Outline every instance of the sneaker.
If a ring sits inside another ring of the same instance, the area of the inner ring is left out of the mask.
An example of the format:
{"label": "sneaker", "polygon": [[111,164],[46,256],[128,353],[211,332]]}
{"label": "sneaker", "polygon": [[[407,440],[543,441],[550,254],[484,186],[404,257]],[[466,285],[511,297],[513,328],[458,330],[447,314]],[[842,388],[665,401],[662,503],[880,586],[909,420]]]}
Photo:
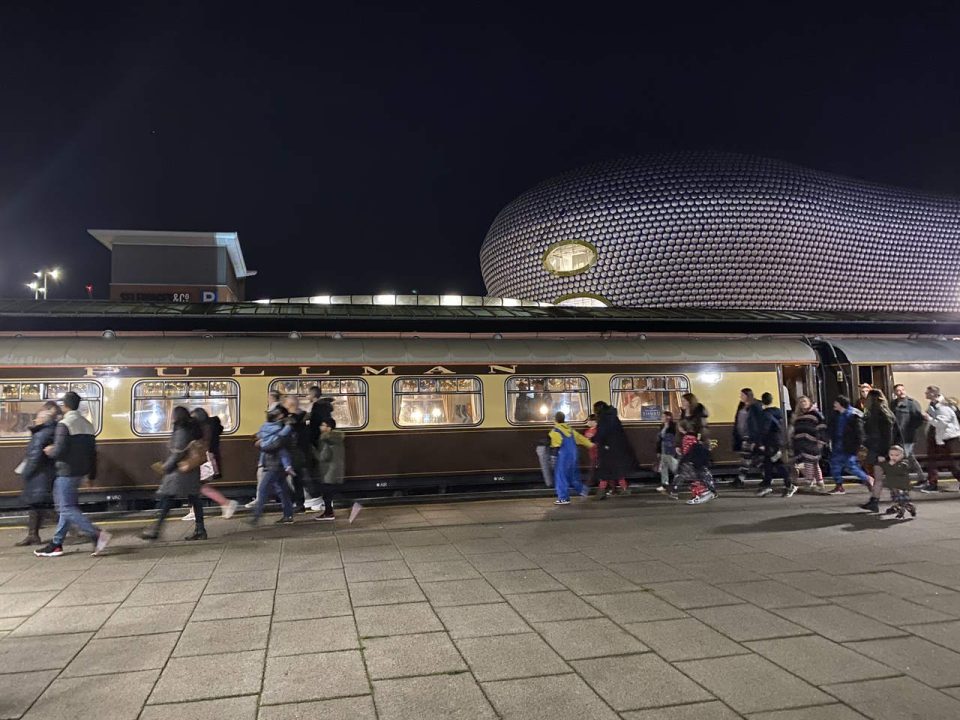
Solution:
{"label": "sneaker", "polygon": [[278,520],[274,523],[279,525],[292,524],[294,523],[294,519],[291,517],[283,517]]}
{"label": "sneaker", "polygon": [[331,521],[335,520],[335,514],[332,512],[329,513],[325,512],[314,518],[314,520],[319,521]]}
{"label": "sneaker", "polygon": [[348,520],[348,524],[352,524],[359,514],[363,508],[362,503],[356,502],[352,505]]}
{"label": "sneaker", "polygon": [[233,517],[239,507],[239,503],[234,500],[230,500],[226,506],[222,510],[222,519],[229,519]]}
{"label": "sneaker", "polygon": [[792,485],[784,490],[783,497],[787,498],[791,498],[797,493],[799,489],[797,485]]}
{"label": "sneaker", "polygon": [[771,495],[773,491],[772,487],[762,487],[757,491],[756,496],[759,498],[765,497]]}
{"label": "sneaker", "polygon": [[34,555],[38,557],[59,557],[63,555],[62,545],[51,542],[43,547],[34,551]]}
{"label": "sneaker", "polygon": [[842,495],[846,494],[844,487],[842,485],[838,485],[827,494],[832,495]]}
{"label": "sneaker", "polygon": [[186,515],[181,518],[182,521],[194,521],[195,519],[194,511],[191,509]]}
{"label": "sneaker", "polygon": [[897,509],[895,505],[891,505],[891,506],[887,508],[884,512],[885,515],[890,515],[894,514],[897,510]]}
{"label": "sneaker", "polygon": [[558,499],[554,501],[555,506],[556,505],[566,505],[570,504],[570,500],[568,499]]}
{"label": "sneaker", "polygon": [[668,488],[665,485],[661,485],[656,488],[656,492],[663,494],[668,492]]}
{"label": "sneaker", "polygon": [[740,475],[733,481],[732,486],[734,488],[742,488],[745,486],[746,476],[744,475]]}
{"label": "sneaker", "polygon": [[589,496],[590,492],[589,488],[585,486],[584,487],[579,494],[581,498],[585,498]]}
{"label": "sneaker", "polygon": [[256,504],[256,499],[254,499],[244,505],[245,510],[246,509],[251,509],[255,508]]}
{"label": "sneaker", "polygon": [[861,509],[866,510],[870,512],[879,513],[879,502],[877,498],[871,497],[866,503],[860,506]]}
{"label": "sneaker", "polygon": [[679,500],[679,493],[669,492],[668,494],[668,498],[672,500]]}
{"label": "sneaker", "polygon": [[933,486],[926,484],[919,488],[921,493],[930,494],[940,493],[938,486]]}
{"label": "sneaker", "polygon": [[686,504],[691,505],[696,505],[703,504],[710,501],[716,497],[715,493],[708,490],[700,495],[689,500],[688,500]]}

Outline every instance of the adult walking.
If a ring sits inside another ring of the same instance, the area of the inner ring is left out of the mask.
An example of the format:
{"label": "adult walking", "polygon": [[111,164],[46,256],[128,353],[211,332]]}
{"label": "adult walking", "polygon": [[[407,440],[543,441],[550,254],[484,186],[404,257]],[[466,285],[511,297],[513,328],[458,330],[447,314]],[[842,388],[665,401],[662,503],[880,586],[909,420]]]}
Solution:
{"label": "adult walking", "polygon": [[[342,431],[336,431],[336,422],[331,416],[321,422],[320,426],[319,449],[317,453],[317,472],[318,484],[316,488],[321,495],[324,507],[323,512],[314,519],[321,521],[335,521],[335,514],[333,503],[336,495],[342,488],[345,478],[345,449],[344,445],[345,435]],[[356,514],[352,513],[351,523]]]}
{"label": "adult walking", "polygon": [[[230,500],[212,485],[213,481],[221,477],[221,467],[220,436],[224,430],[218,416],[210,417],[204,408],[198,407],[192,410],[190,414],[200,431],[201,437],[207,448],[207,462],[200,466],[200,494],[218,504],[221,508],[223,519],[230,519],[235,513],[239,504],[234,500]],[[188,513],[181,519],[185,521],[195,521],[195,514],[192,506]]]}
{"label": "adult walking", "polygon": [[800,396],[797,400],[797,409],[791,424],[791,439],[794,458],[801,464],[803,477],[809,487],[823,490],[824,483],[820,461],[824,447],[828,438],[826,421],[819,409],[808,396]]}
{"label": "adult walking", "polygon": [[284,424],[289,412],[281,405],[276,405],[268,411],[266,421],[257,433],[260,450],[260,466],[262,470],[251,524],[256,525],[262,515],[265,503],[272,494],[280,497],[283,515],[277,524],[293,524],[293,506],[285,475],[289,471],[293,471],[290,451],[292,444],[292,433],[289,426]]}
{"label": "adult walking", "polygon": [[305,512],[306,490],[314,457],[311,430],[308,425],[306,412],[299,408],[299,399],[293,395],[286,395],[282,402],[288,413],[285,423],[291,428],[291,439],[289,444],[291,460],[295,473],[292,477],[292,496],[296,512]]}
{"label": "adult walking", "polygon": [[894,388],[894,398],[890,403],[890,407],[894,415],[900,433],[905,459],[912,471],[917,474],[917,486],[924,485],[923,471],[915,455],[915,443],[918,431],[924,426],[924,413],[919,402],[908,395],[903,384],[896,384]]}
{"label": "adult walking", "polygon": [[761,404],[755,397],[752,388],[743,388],[740,393],[740,399],[734,420],[733,433],[733,449],[740,454],[741,459],[737,477],[732,486],[737,487],[743,487],[750,471],[759,464],[762,458],[758,451],[759,441],[763,434],[765,423],[765,418]]}
{"label": "adult walking", "polygon": [[761,395],[761,403],[763,407],[764,419],[763,429],[758,448],[762,458],[763,478],[757,493],[757,497],[764,497],[773,493],[772,482],[775,474],[782,478],[784,486],[783,497],[791,497],[795,494],[797,487],[792,481],[791,474],[787,468],[784,459],[786,448],[786,433],[785,420],[782,410],[778,407],[773,405],[773,397],[771,393],[766,392]]}
{"label": "adult walking", "polygon": [[178,498],[185,498],[193,509],[195,526],[193,533],[183,539],[190,541],[207,540],[204,522],[204,511],[200,496],[200,467],[206,457],[207,447],[203,440],[203,432],[186,407],[176,406],[172,412],[173,432],[169,441],[166,460],[159,466],[163,475],[157,494],[159,501],[159,510],[157,518],[152,528],[143,532],[140,537],[147,540],[157,540],[169,513]]}
{"label": "adult walking", "polygon": [[94,555],[100,554],[110,541],[111,534],[94,526],[79,508],[79,486],[85,477],[92,480],[96,478],[96,447],[94,426],[79,412],[81,397],[76,393],[70,390],[61,398],[65,412],[57,424],[53,443],[44,448],[44,453],[55,462],[56,475],[53,486],[53,498],[59,514],[58,526],[52,539],[46,546],[33,552],[39,557],[58,557],[63,555],[62,544],[71,525],[94,542]]}
{"label": "adult walking", "polygon": [[894,415],[890,408],[886,398],[881,390],[874,388],[869,391],[865,401],[864,420],[864,445],[867,450],[865,472],[872,474],[873,467],[879,462],[884,462],[888,455],[889,448],[894,444],[900,444],[899,429]]}
{"label": "adult walking", "polygon": [[319,450],[320,445],[321,429],[322,423],[333,418],[333,405],[332,398],[322,396],[319,386],[312,386],[308,391],[308,398],[311,404],[310,408],[309,421],[310,436],[313,446]]}
{"label": "adult walking", "polygon": [[832,445],[830,460],[831,472],[836,487],[829,494],[845,494],[843,483],[843,472],[849,470],[860,482],[868,487],[872,486],[873,480],[861,467],[858,460],[858,452],[864,441],[863,421],[861,412],[852,407],[850,401],[846,396],[840,395],[834,401],[834,410],[828,422],[829,434]]}
{"label": "adult walking", "polygon": [[686,422],[687,426],[692,433],[698,436],[698,439],[704,440],[706,436],[709,414],[706,408],[693,393],[686,393],[681,396],[681,412],[679,422]]}
{"label": "adult walking", "polygon": [[28,507],[27,535],[14,545],[21,547],[42,544],[39,534],[46,510],[52,506],[52,490],[55,477],[55,462],[44,453],[44,449],[53,444],[60,410],[54,401],[47,401],[38,412],[30,429],[31,437],[26,450],[25,458],[18,469],[23,483],[23,490],[20,498],[22,503]]}
{"label": "adult walking", "polygon": [[939,491],[938,481],[940,470],[945,467],[950,470],[955,478],[960,480],[960,468],[957,457],[960,452],[960,423],[955,408],[946,402],[938,386],[928,386],[924,394],[929,403],[924,419],[928,425],[927,440],[928,471],[926,484],[920,488],[921,492],[930,493]]}
{"label": "adult walking", "polygon": [[604,500],[607,495],[607,489],[617,486],[622,493],[626,494],[628,490],[626,475],[634,469],[636,460],[631,446],[615,408],[602,401],[597,401],[593,407],[597,420],[597,431],[592,441],[598,446],[598,465],[597,469],[598,487],[598,500]]}

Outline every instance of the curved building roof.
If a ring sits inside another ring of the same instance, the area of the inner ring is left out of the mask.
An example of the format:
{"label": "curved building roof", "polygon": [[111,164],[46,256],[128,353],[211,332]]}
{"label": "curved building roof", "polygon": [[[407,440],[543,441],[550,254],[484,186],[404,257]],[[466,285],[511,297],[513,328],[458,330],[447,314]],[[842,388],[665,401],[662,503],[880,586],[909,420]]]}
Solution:
{"label": "curved building roof", "polygon": [[489,294],[550,302],[591,302],[634,307],[691,307],[855,311],[960,311],[960,199],[932,195],[846,178],[773,160],[727,153],[684,153],[622,159],[581,168],[537,185],[504,208],[495,219],[481,247],[481,269]]}

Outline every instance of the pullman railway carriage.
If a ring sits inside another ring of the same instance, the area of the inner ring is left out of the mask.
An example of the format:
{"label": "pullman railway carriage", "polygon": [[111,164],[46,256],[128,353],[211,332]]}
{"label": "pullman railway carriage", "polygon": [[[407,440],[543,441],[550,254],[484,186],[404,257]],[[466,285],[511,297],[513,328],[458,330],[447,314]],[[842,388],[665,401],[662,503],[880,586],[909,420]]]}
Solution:
{"label": "pullman railway carriage", "polygon": [[[755,337],[747,328],[770,331],[777,317],[741,318],[739,325],[692,330],[698,335],[657,334],[657,324],[630,311],[648,334],[628,333],[621,322],[614,337],[604,311],[539,308],[523,327],[505,323],[505,333],[459,334],[417,317],[418,337],[401,323],[390,338],[379,327],[342,333],[301,321],[288,336],[247,321],[244,336],[217,332],[187,333],[176,327],[126,334],[112,331],[83,336],[90,319],[72,318],[73,333],[7,315],[0,309],[0,332],[21,326],[29,330],[0,337],[0,505],[17,505],[21,482],[13,471],[23,456],[32,417],[43,402],[73,390],[83,397],[81,409],[97,429],[100,468],[96,480],[84,489],[88,502],[117,501],[130,506],[152,494],[158,482],[149,465],[164,456],[173,406],[202,407],[222,421],[223,479],[217,483],[227,494],[252,495],[257,454],[253,435],[263,420],[270,390],[304,397],[313,385],[333,399],[338,428],[347,431],[347,491],[366,494],[434,491],[470,487],[517,487],[541,480],[534,447],[545,438],[555,412],[563,411],[575,426],[585,422],[594,402],[601,399],[616,407],[636,451],[639,466],[635,477],[650,475],[662,413],[668,410],[679,416],[681,395],[691,391],[708,407],[717,473],[735,471],[730,434],[741,387],[788,397],[794,407],[798,395],[808,394],[826,408],[838,392],[856,396],[856,386],[865,380],[889,393],[901,381],[913,397],[922,398],[925,385],[939,384],[947,395],[960,395],[960,341],[889,336],[875,330],[873,337],[805,337],[794,330],[798,317],[789,317],[790,335]],[[543,319],[574,319],[560,330]],[[821,318],[807,320],[811,328],[834,327]],[[451,319],[476,331],[480,326],[455,315]]]}

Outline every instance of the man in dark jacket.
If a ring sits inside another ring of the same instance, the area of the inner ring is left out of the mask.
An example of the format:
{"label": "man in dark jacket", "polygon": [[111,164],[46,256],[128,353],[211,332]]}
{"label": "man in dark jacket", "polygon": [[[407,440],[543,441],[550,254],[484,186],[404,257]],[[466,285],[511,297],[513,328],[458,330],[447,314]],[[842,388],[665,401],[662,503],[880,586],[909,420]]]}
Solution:
{"label": "man in dark jacket", "polygon": [[293,489],[293,498],[295,509],[299,512],[305,512],[305,488],[310,482],[309,476],[312,469],[314,455],[310,429],[307,423],[307,413],[299,408],[299,399],[293,395],[286,395],[283,400],[283,405],[289,414],[284,422],[292,427],[290,454],[295,473],[292,479]]}
{"label": "man in dark jacket", "polygon": [[761,402],[763,406],[764,423],[758,449],[762,456],[763,472],[763,479],[757,493],[757,497],[764,497],[772,493],[772,482],[774,474],[780,476],[784,483],[783,497],[792,497],[796,491],[796,485],[792,483],[790,474],[784,462],[784,453],[786,445],[786,432],[783,414],[781,408],[773,406],[773,397],[768,391],[761,395]]}
{"label": "man in dark jacket", "polygon": [[896,384],[894,388],[894,399],[890,402],[890,407],[895,417],[899,429],[906,460],[912,471],[918,474],[918,484],[922,485],[924,481],[923,471],[914,453],[916,434],[924,424],[924,414],[919,402],[908,396],[903,384]]}
{"label": "man in dark jacket", "polygon": [[333,418],[333,400],[329,397],[322,397],[320,388],[317,386],[312,386],[308,392],[308,399],[311,403],[309,423],[310,438],[313,446],[319,449],[319,443],[321,431],[321,424],[326,421]]}
{"label": "man in dark jacket", "polygon": [[78,410],[82,399],[76,392],[66,392],[62,399],[65,412],[56,428],[54,443],[44,449],[45,454],[56,462],[56,475],[53,488],[54,501],[59,513],[59,522],[51,542],[33,553],[39,557],[58,557],[63,555],[62,544],[71,525],[90,537],[95,547],[93,555],[99,554],[110,541],[110,534],[95,527],[79,509],[78,488],[85,476],[93,480],[96,476],[96,455],[95,428]]}
{"label": "man in dark jacket", "polygon": [[851,472],[858,480],[869,488],[873,485],[873,480],[861,467],[858,460],[858,453],[865,440],[862,416],[859,410],[852,407],[850,401],[846,396],[840,395],[834,400],[834,410],[828,422],[828,428],[832,446],[830,460],[831,471],[836,487],[830,494],[844,494],[843,479],[844,470]]}
{"label": "man in dark jacket", "polygon": [[740,395],[740,402],[735,415],[733,433],[733,450],[741,454],[741,461],[734,487],[743,487],[750,470],[760,464],[762,460],[762,456],[758,449],[761,444],[760,440],[763,435],[766,424],[766,420],[761,404],[755,397],[752,388],[742,388]]}

